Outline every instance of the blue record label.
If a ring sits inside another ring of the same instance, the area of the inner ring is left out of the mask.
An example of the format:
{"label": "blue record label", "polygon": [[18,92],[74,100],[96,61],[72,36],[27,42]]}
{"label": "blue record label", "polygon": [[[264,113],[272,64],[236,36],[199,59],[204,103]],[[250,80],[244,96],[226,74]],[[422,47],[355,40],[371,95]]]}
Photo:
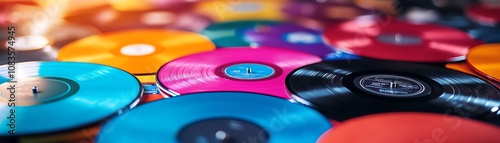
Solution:
{"label": "blue record label", "polygon": [[271,67],[266,65],[260,64],[249,63],[246,63],[242,64],[237,64],[227,67],[224,71],[224,73],[228,76],[232,78],[238,79],[249,80],[253,80],[262,79],[270,77],[275,74],[275,70]]}
{"label": "blue record label", "polygon": [[321,36],[316,34],[305,32],[294,32],[290,33],[284,34],[283,39],[288,42],[290,43],[297,44],[319,44],[323,42]]}
{"label": "blue record label", "polygon": [[148,95],[157,94],[161,94],[161,93],[156,84],[143,84],[144,90],[143,96],[144,95]]}

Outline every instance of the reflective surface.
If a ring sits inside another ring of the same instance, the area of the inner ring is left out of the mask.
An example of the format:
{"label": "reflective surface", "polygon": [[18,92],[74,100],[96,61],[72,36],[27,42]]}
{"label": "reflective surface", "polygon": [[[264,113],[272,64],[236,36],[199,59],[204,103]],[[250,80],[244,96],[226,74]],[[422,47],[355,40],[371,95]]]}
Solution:
{"label": "reflective surface", "polygon": [[[53,77],[62,78],[77,83],[79,89],[72,94],[67,95],[67,97],[54,101],[25,106],[21,106],[9,107],[7,103],[0,105],[0,117],[4,120],[0,121],[6,126],[0,126],[1,136],[9,136],[8,132],[11,128],[6,125],[11,122],[8,117],[15,116],[15,133],[17,136],[44,133],[48,133],[73,129],[94,123],[100,121],[125,109],[135,107],[134,103],[138,102],[142,89],[137,79],[128,73],[118,69],[101,65],[82,63],[60,62],[28,62],[17,64],[15,77],[14,81],[21,81],[25,78],[36,77]],[[21,85],[14,82],[9,78],[8,67],[5,65],[0,67],[0,85],[5,85],[14,86]],[[57,87],[45,84],[40,86],[40,94]],[[15,110],[15,114],[11,114],[11,110]],[[68,88],[76,88],[74,85]],[[16,103],[13,101],[7,101],[10,103]],[[7,89],[1,88],[2,92]],[[24,90],[30,90],[31,88]]]}
{"label": "reflective surface", "polygon": [[[290,103],[289,101],[265,95],[246,93],[221,92],[192,94],[184,96],[174,97],[170,99],[152,102],[138,107],[133,110],[115,118],[103,126],[101,131],[97,138],[97,143],[135,143],[139,142],[160,143],[181,143],[178,137],[179,132],[184,128],[203,120],[220,118],[242,120],[257,125],[269,133],[269,139],[267,143],[290,143],[294,142],[309,143],[315,142],[320,135],[331,127],[330,122],[319,113],[314,110],[298,104]],[[259,136],[250,136],[249,139],[254,138],[259,142]],[[183,110],[168,110],[172,107]],[[291,138],[290,135],[298,135]],[[247,142],[252,142],[252,140],[247,140]]]}

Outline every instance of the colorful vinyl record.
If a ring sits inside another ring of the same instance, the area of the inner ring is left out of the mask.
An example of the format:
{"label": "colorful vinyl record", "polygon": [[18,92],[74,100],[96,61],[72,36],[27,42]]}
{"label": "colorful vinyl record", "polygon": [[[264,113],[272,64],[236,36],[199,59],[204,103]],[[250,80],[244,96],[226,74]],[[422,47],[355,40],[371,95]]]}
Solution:
{"label": "colorful vinyl record", "polygon": [[397,7],[400,1],[396,0],[353,0],[353,2],[357,4],[359,6],[366,9],[383,11],[384,12],[390,14],[397,14]]}
{"label": "colorful vinyl record", "polygon": [[115,9],[122,11],[134,11],[149,10],[153,9],[166,10],[183,10],[191,7],[192,5],[201,0],[115,0],[110,2],[110,3],[113,7]]}
{"label": "colorful vinyl record", "polygon": [[255,45],[267,47],[284,48],[296,50],[301,51],[308,53],[313,54],[320,57],[326,57],[329,55],[339,55],[338,59],[347,58],[354,58],[357,56],[346,54],[334,54],[335,52],[334,48],[329,46],[324,43],[321,32],[315,30],[292,24],[279,24],[281,25],[266,26],[258,27],[250,29],[244,32],[244,34],[246,37],[247,41],[251,43],[251,45]]}
{"label": "colorful vinyl record", "polygon": [[94,8],[91,12],[81,12],[83,13],[69,15],[64,18],[65,20],[77,23],[85,23],[97,27],[100,31],[105,32],[134,29],[171,29],[189,31],[197,32],[202,30],[212,23],[212,21],[209,17],[199,14],[184,11],[184,12],[161,10],[133,11],[120,11],[113,9],[109,7]]}
{"label": "colorful vinyl record", "polygon": [[[417,143],[437,142],[448,143],[467,143],[471,142],[484,143],[497,143],[500,139],[500,128],[477,121],[450,115],[422,113],[390,113],[386,114],[380,114],[361,117],[344,122],[341,126],[339,126],[326,132],[320,137],[317,143],[397,143],[408,143],[412,142]],[[352,137],[354,134],[361,137]]]}
{"label": "colorful vinyl record", "polygon": [[460,62],[462,63],[449,63],[445,65],[446,68],[455,70],[469,74],[480,77],[480,75],[478,74],[468,66],[468,64],[464,62],[465,63]]}
{"label": "colorful vinyl record", "polygon": [[473,38],[484,41],[486,43],[500,43],[500,27],[493,27],[479,26],[475,28],[470,30],[469,33]]}
{"label": "colorful vinyl record", "polygon": [[482,3],[474,4],[468,7],[465,11],[468,17],[473,20],[483,25],[492,26],[497,26],[500,22],[500,15],[497,13],[500,13],[500,4],[497,2],[496,4],[492,4]]}
{"label": "colorful vinyl record", "polygon": [[257,48],[257,49],[245,47],[239,48],[218,49],[214,51],[191,55],[177,59],[164,65],[158,72],[157,80],[164,92],[170,90],[181,95],[200,92],[219,91],[250,92],[271,95],[282,98],[288,99],[289,95],[284,84],[287,74],[296,68],[321,61],[319,57],[298,51],[285,49],[271,48]]}
{"label": "colorful vinyl record", "polygon": [[150,74],[152,75],[136,75],[136,76],[139,80],[141,83],[156,83],[156,75],[154,74]]}
{"label": "colorful vinyl record", "polygon": [[484,79],[499,88],[500,88],[500,82],[496,82],[479,74],[475,71],[465,62],[460,62],[462,63],[449,63],[445,65],[446,68],[451,69],[462,72],[473,75],[480,78]]}
{"label": "colorful vinyl record", "polygon": [[496,87],[481,79],[464,73],[444,68],[425,65],[402,62],[371,60],[356,60],[324,62],[309,65],[296,70],[288,75],[286,83],[288,88],[291,92],[293,98],[300,102],[317,109],[322,112],[330,118],[341,122],[356,117],[377,113],[405,111],[440,113],[444,113],[471,118],[479,118],[488,113],[493,109],[500,106],[500,92]]}
{"label": "colorful vinyl record", "polygon": [[72,61],[87,62],[103,64],[119,68],[127,71],[133,74],[153,74],[165,63],[180,57],[196,53],[210,51],[215,49],[213,43],[199,34],[188,32],[172,30],[128,30],[106,33],[85,38],[74,42],[67,45],[60,50],[57,59],[61,61]]}
{"label": "colorful vinyl record", "polygon": [[360,56],[378,59],[411,62],[423,62],[427,63],[434,62],[445,62],[465,60],[465,56],[471,47],[481,44],[482,42],[473,39],[466,33],[459,30],[443,26],[431,24],[414,24],[400,20],[386,19],[388,21],[382,21],[378,20],[374,17],[365,17],[342,23],[328,28],[325,32],[325,37],[328,43],[345,52]]}
{"label": "colorful vinyl record", "polygon": [[220,0],[205,0],[196,4],[194,11],[198,13],[207,15],[216,21],[221,22],[236,21],[254,19],[279,21],[284,19],[283,13],[281,11],[283,3],[287,0],[226,0],[222,1]]}
{"label": "colorful vinyl record", "polygon": [[[38,61],[55,61],[59,50],[62,46],[72,41],[85,37],[101,33],[93,27],[85,25],[81,25],[72,23],[59,23],[55,25],[44,30],[40,29],[37,30],[38,27],[30,24],[21,24],[25,26],[25,27],[10,26],[11,31],[16,31],[12,33],[14,38],[10,40],[8,38],[2,39],[1,43],[3,44],[0,49],[0,55],[15,56],[15,62]],[[14,59],[0,58],[0,64],[6,64],[14,61]],[[5,36],[9,33],[5,32]]]}
{"label": "colorful vinyl record", "polygon": [[217,23],[210,25],[200,33],[207,37],[214,42],[217,47],[235,47],[250,46],[250,43],[247,41],[245,39],[244,31],[258,27],[264,26],[277,25],[281,22],[274,21],[252,20],[247,21],[233,21],[229,22]]}
{"label": "colorful vinyl record", "polygon": [[142,85],[144,89],[143,95],[139,104],[143,104],[159,100],[167,98],[169,98],[169,96],[164,96],[160,90],[155,83],[143,83]]}
{"label": "colorful vinyl record", "polygon": [[[135,143],[139,142],[158,143],[183,143],[206,142],[233,142],[237,143],[250,142],[281,143],[290,143],[294,142],[307,143],[315,142],[320,135],[332,126],[328,120],[315,110],[277,98],[259,94],[228,92],[213,92],[209,93],[200,93],[152,102],[138,107],[131,111],[112,119],[102,127],[102,129],[96,140],[97,143]],[[160,110],[163,109],[168,109],[174,107],[182,110]],[[295,135],[301,134],[292,138],[289,135]]]}
{"label": "colorful vinyl record", "polygon": [[294,17],[306,17],[319,20],[326,21],[335,21],[351,19],[363,15],[367,15],[371,14],[371,10],[364,9],[351,2],[347,0],[328,0],[324,1],[299,0],[294,0],[287,3],[284,7],[283,11],[288,15],[293,18]]}
{"label": "colorful vinyl record", "polygon": [[[1,92],[0,101],[3,102],[1,110],[2,125],[0,128],[0,137],[14,137],[22,139],[24,136],[45,134],[73,130],[93,124],[134,107],[139,101],[141,95],[142,89],[139,82],[135,77],[124,71],[119,69],[103,65],[86,63],[66,62],[25,62],[16,64],[14,69],[7,65],[0,66],[0,94]],[[10,131],[15,129],[15,136]]]}
{"label": "colorful vinyl record", "polygon": [[431,23],[442,25],[455,28],[466,31],[466,30],[471,29],[471,28],[476,26],[474,23],[465,16],[461,14],[443,14],[439,12],[439,10],[429,8],[425,8],[411,7],[406,11],[402,17],[402,19],[416,23],[416,24]]}
{"label": "colorful vinyl record", "polygon": [[471,68],[480,74],[497,82],[500,82],[500,58],[498,55],[498,51],[500,51],[500,44],[484,44],[475,47],[471,49],[469,53],[467,55],[467,62]]}

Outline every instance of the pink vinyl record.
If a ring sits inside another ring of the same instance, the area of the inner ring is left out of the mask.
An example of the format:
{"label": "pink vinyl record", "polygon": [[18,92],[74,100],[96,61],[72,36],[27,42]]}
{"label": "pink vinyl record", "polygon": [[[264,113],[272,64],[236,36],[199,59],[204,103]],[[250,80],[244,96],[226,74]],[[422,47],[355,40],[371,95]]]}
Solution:
{"label": "pink vinyl record", "polygon": [[238,48],[218,49],[214,51],[200,53],[188,56],[169,62],[159,69],[158,74],[158,84],[163,91],[170,91],[176,94],[171,96],[173,96],[191,93],[204,92],[233,91],[238,92],[249,92],[270,95],[286,99],[290,99],[285,83],[286,76],[292,71],[303,66],[321,61],[320,57],[299,51],[277,48],[258,48],[242,47]]}

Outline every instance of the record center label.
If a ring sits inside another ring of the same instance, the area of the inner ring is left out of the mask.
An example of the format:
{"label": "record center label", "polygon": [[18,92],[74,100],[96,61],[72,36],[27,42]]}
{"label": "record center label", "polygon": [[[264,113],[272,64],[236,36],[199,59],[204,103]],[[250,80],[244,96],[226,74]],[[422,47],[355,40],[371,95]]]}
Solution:
{"label": "record center label", "polygon": [[383,96],[398,97],[405,97],[420,96],[427,89],[423,82],[407,77],[392,75],[369,75],[367,76],[362,76],[355,79],[355,85],[360,88],[364,91],[372,93]]}
{"label": "record center label", "polygon": [[[16,90],[16,95],[15,102],[17,106],[27,106],[40,104],[54,101],[59,100],[74,94],[78,91],[79,85],[75,82],[68,79],[52,77],[31,77],[33,78],[20,79],[15,86]],[[5,89],[9,88],[10,84],[1,84],[0,87],[1,91],[0,92],[0,97],[4,99],[1,100],[9,100],[10,91]]]}
{"label": "record center label", "polygon": [[275,74],[275,70],[271,67],[266,65],[260,64],[248,63],[244,63],[242,64],[238,64],[232,65],[228,67],[224,70],[224,73],[229,77],[237,79],[248,80],[255,80],[262,79],[270,77]]}
{"label": "record center label", "polygon": [[[41,49],[45,47],[49,44],[49,40],[45,37],[43,36],[39,36],[33,35],[35,36],[25,36],[15,37],[16,40],[18,40],[14,43],[13,48],[20,51],[25,51]],[[4,46],[9,47],[13,47],[8,44],[10,43],[5,43],[6,45]]]}
{"label": "record center label", "polygon": [[421,38],[416,36],[403,34],[399,33],[385,33],[378,36],[377,35],[377,40],[384,43],[399,45],[415,45],[420,44],[423,42]]}
{"label": "record center label", "polygon": [[285,41],[286,41],[293,44],[317,44],[322,42],[321,36],[310,33],[304,32],[291,32],[293,33],[288,33],[284,35],[284,37]]}
{"label": "record center label", "polygon": [[145,44],[131,44],[133,45],[129,45],[123,46],[120,50],[120,51],[123,55],[130,56],[143,56],[151,54],[155,52],[155,48],[153,45]]}
{"label": "record center label", "polygon": [[161,93],[156,84],[152,83],[153,84],[142,84],[144,89],[144,93],[142,94],[147,95],[161,94]]}

